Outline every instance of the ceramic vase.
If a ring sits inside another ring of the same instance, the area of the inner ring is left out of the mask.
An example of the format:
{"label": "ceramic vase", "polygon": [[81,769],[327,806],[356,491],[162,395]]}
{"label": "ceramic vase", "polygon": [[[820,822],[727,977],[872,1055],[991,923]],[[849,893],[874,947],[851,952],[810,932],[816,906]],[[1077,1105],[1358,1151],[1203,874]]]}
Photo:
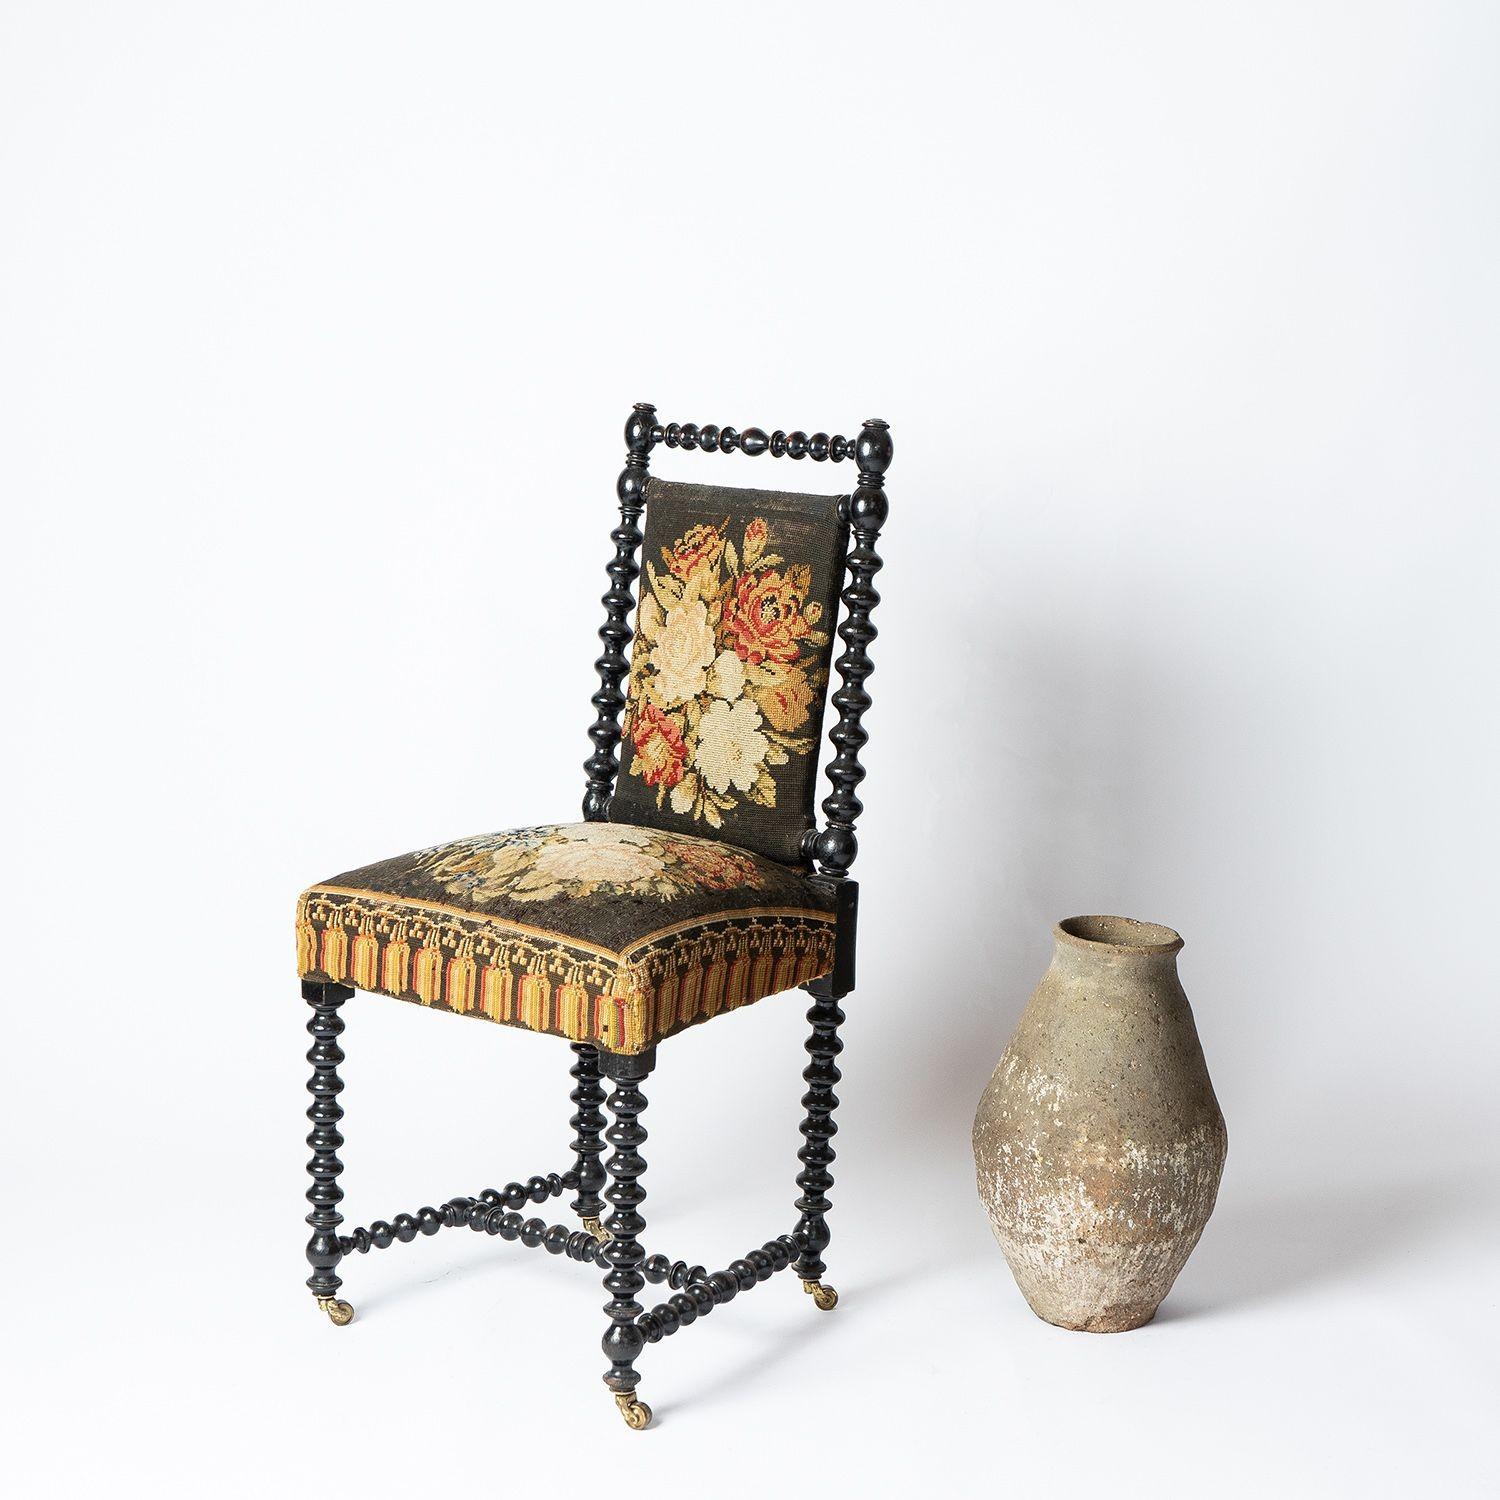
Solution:
{"label": "ceramic vase", "polygon": [[974,1122],[973,1145],[979,1192],[998,1241],[1020,1289],[1037,1316],[1065,1328],[1095,1332],[1127,1331],[1150,1321],[1189,1257],[1214,1207],[1228,1144],[1225,1126],[1206,1067],[1192,1012],[1176,971],[1181,938],[1168,928],[1115,916],[1067,918],[1054,928],[1055,953],[981,1099]]}

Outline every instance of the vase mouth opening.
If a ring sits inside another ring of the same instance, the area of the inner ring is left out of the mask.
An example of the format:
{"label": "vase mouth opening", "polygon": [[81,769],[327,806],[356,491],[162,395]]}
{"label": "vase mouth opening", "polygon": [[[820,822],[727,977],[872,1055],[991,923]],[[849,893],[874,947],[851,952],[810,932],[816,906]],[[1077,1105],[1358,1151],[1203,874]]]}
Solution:
{"label": "vase mouth opening", "polygon": [[1185,945],[1177,932],[1163,925],[1112,915],[1086,915],[1066,918],[1058,922],[1053,930],[1058,941],[1078,949],[1105,950],[1140,955],[1164,956],[1175,953]]}

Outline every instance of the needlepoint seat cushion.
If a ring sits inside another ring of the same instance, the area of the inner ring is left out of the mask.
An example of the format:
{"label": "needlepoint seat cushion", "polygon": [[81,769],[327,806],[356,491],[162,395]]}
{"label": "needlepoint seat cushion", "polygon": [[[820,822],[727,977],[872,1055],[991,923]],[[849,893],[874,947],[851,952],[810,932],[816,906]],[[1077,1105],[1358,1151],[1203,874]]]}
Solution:
{"label": "needlepoint seat cushion", "polygon": [[623,823],[591,822],[498,832],[434,846],[343,873],[304,892],[298,906],[298,968],[303,977],[344,983],[430,1006],[591,1043],[613,1053],[634,1054],[691,1025],[826,974],[833,965],[835,920],[832,889],[804,872],[743,849],[689,834]]}

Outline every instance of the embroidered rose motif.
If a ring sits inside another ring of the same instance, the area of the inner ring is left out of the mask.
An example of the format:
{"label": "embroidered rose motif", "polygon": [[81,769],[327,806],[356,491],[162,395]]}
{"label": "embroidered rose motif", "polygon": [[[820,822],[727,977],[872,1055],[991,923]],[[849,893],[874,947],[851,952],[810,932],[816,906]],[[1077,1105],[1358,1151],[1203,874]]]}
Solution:
{"label": "embroidered rose motif", "polygon": [[647,658],[656,675],[652,685],[652,696],[664,707],[675,706],[703,691],[707,670],[717,653],[714,630],[709,620],[707,607],[700,598],[680,603],[666,611],[660,633]]}
{"label": "embroidered rose motif", "polygon": [[769,538],[769,527],[763,518],[754,518],[747,524],[741,558],[744,569],[753,569],[759,562]]}
{"label": "embroidered rose motif", "polygon": [[728,792],[731,786],[743,792],[752,791],[770,748],[769,740],[761,732],[762,716],[751,699],[741,699],[732,706],[718,700],[713,702],[700,721],[697,763],[707,784],[720,794]]}
{"label": "embroidered rose motif", "polygon": [[810,570],[804,566],[783,573],[773,570],[741,576],[726,611],[726,628],[734,649],[741,660],[755,666],[764,662],[789,663],[796,659],[801,641],[809,635],[812,626],[802,612],[809,583]]}
{"label": "embroidered rose motif", "polygon": [[663,870],[662,860],[644,848],[627,843],[605,844],[594,841],[565,839],[557,843],[549,843],[536,852],[530,871],[517,882],[518,891],[540,890],[544,887],[563,887],[591,882],[596,885],[627,886],[648,881]]}
{"label": "embroidered rose motif", "polygon": [[416,862],[450,895],[462,897],[475,906],[494,899],[530,903],[565,897],[585,897],[599,891],[671,899],[695,889],[765,888],[764,876],[751,856],[708,841],[621,824],[586,823],[535,828],[469,839],[419,852]]}
{"label": "embroidered rose motif", "polygon": [[716,890],[727,889],[758,883],[758,874],[754,860],[748,855],[730,847],[705,840],[680,840],[669,844],[669,855],[674,863],[694,873],[703,887]]}
{"label": "embroidered rose motif", "polygon": [[745,683],[745,667],[733,650],[724,650],[716,657],[706,682],[707,691],[714,697],[733,702],[741,696]]}
{"label": "embroidered rose motif", "polygon": [[754,689],[754,697],[766,720],[774,729],[789,733],[801,727],[809,718],[813,692],[806,673],[797,667],[776,675],[773,681]]}
{"label": "embroidered rose motif", "polygon": [[724,550],[724,537],[718,527],[700,524],[693,527],[669,550],[663,548],[663,556],[673,574],[680,579],[685,579],[694,571],[701,567],[711,571],[716,570]]}
{"label": "embroidered rose motif", "polygon": [[686,756],[685,743],[676,722],[654,704],[645,701],[633,716],[631,734],[637,756],[643,767],[644,779],[649,786],[661,785],[669,789],[680,781]]}
{"label": "embroidered rose motif", "polygon": [[813,751],[813,737],[803,734],[827,677],[817,658],[830,639],[820,628],[821,605],[809,599],[811,567],[786,561],[775,552],[772,527],[757,516],[747,523],[738,549],[726,534],[728,523],[695,525],[662,553],[663,569],[648,561],[641,596],[624,729],[634,750],[627,769],[656,791],[657,806],[719,829],[726,815],[747,801],[767,808],[776,806],[776,770]]}

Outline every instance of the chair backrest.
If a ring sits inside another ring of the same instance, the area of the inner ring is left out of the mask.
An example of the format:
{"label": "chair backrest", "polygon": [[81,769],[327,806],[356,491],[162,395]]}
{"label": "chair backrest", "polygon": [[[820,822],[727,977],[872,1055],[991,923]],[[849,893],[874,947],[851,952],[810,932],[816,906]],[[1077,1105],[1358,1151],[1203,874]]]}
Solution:
{"label": "chair backrest", "polygon": [[[856,437],[657,422],[654,406],[638,403],[625,426],[627,460],[616,487],[621,509],[600,636],[603,642],[583,815],[716,837],[788,863],[817,864],[824,874],[842,878],[854,861],[864,727],[876,591],[872,583],[882,563],[874,548],[888,511],[883,479],[894,451],[886,422],[867,420]],[[853,494],[823,496],[670,482],[649,475],[649,455],[658,444],[683,450],[855,462],[859,477]],[[828,733],[835,752],[825,771],[833,789],[821,804],[826,823],[818,830],[813,815],[817,753],[835,627],[844,649],[833,664],[841,680],[831,699],[838,716]],[[646,565],[634,630],[627,624],[643,539]],[[623,767],[615,761],[623,733]]]}

